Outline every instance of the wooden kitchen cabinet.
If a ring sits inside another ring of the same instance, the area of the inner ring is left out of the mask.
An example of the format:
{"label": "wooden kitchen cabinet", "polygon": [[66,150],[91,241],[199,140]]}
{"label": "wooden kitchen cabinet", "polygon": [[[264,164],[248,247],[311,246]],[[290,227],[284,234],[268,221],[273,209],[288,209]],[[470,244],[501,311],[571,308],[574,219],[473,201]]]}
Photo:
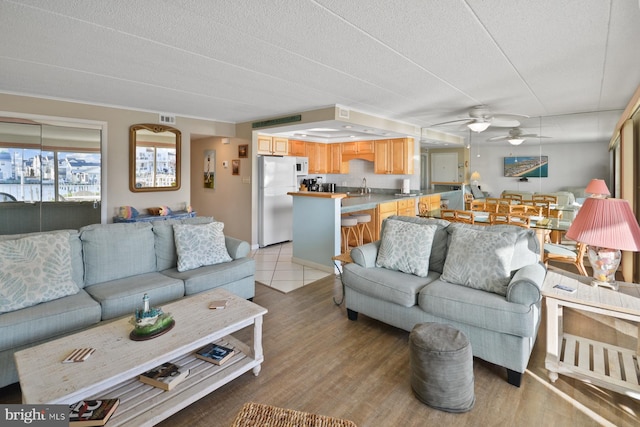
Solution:
{"label": "wooden kitchen cabinet", "polygon": [[289,140],[289,156],[305,157],[307,156],[306,151],[306,143],[305,141],[295,140]]}
{"label": "wooden kitchen cabinet", "polygon": [[328,165],[328,169],[327,173],[332,174],[349,174],[349,166],[348,162],[342,162],[342,144],[338,143],[334,143],[332,144],[328,144],[328,151],[327,149],[328,157],[327,161]]}
{"label": "wooden kitchen cabinet", "polygon": [[413,174],[413,165],[414,143],[412,138],[398,138],[387,140],[378,140],[374,142],[374,172],[377,174]]}
{"label": "wooden kitchen cabinet", "polygon": [[320,174],[326,174],[328,169],[328,144],[322,143],[306,142],[306,152],[309,159],[309,174],[317,173]]}
{"label": "wooden kitchen cabinet", "polygon": [[374,145],[373,141],[356,141],[352,142],[341,143],[342,153],[347,154],[373,154],[374,150]]}
{"label": "wooden kitchen cabinet", "polygon": [[288,138],[266,136],[268,135],[258,135],[258,154],[277,155],[289,155],[288,143]]}
{"label": "wooden kitchen cabinet", "polygon": [[380,203],[377,207],[377,213],[376,217],[377,221],[374,232],[379,239],[381,227],[383,220],[391,216],[398,214],[397,207],[397,201],[390,202]]}
{"label": "wooden kitchen cabinet", "polygon": [[403,199],[397,201],[397,215],[406,216],[416,216],[416,206],[415,197],[410,199]]}
{"label": "wooden kitchen cabinet", "polygon": [[434,194],[420,197],[418,207],[419,215],[424,216],[432,216],[440,209],[441,201],[441,194]]}

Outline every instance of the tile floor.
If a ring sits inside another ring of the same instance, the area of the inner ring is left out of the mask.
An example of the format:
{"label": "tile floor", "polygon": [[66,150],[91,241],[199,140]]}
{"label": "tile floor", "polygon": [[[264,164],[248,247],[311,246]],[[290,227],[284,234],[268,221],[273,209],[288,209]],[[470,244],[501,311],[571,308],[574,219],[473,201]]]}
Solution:
{"label": "tile floor", "polygon": [[252,256],[256,262],[255,280],[266,285],[285,293],[292,291],[327,276],[331,274],[323,271],[293,263],[291,260],[292,256],[292,243],[288,242],[269,246],[252,251]]}

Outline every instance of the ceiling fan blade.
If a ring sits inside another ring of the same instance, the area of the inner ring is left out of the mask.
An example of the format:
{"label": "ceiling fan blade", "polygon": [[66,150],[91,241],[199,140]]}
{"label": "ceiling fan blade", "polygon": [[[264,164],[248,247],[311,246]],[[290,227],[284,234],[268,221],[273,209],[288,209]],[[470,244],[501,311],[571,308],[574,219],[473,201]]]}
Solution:
{"label": "ceiling fan blade", "polygon": [[462,122],[470,123],[476,120],[467,118],[465,119],[460,119],[443,122],[442,122],[430,125],[433,126],[437,126],[450,124]]}
{"label": "ceiling fan blade", "polygon": [[524,138],[552,138],[547,136],[542,136],[535,134],[524,134],[519,136],[519,137]]}
{"label": "ceiling fan blade", "polygon": [[493,114],[492,118],[500,120],[519,120],[523,118],[531,118],[527,115],[517,114],[508,114],[500,113],[498,114]]}
{"label": "ceiling fan blade", "polygon": [[498,136],[496,137],[488,138],[487,141],[492,141],[507,140],[513,137],[509,136]]}

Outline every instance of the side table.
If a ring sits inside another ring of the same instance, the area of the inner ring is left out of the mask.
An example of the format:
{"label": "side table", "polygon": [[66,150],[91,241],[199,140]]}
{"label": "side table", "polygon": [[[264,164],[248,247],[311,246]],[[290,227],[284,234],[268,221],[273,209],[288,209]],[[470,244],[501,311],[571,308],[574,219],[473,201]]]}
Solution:
{"label": "side table", "polygon": [[[587,381],[620,393],[640,396],[640,370],[636,362],[640,349],[640,339],[635,349],[628,349],[569,334],[563,331],[563,308],[567,307],[640,323],[640,285],[618,281],[619,291],[598,287],[591,287],[591,277],[580,276],[554,269],[549,269],[542,288],[542,294],[545,298],[546,308],[546,332],[547,352],[544,366],[549,372],[550,381],[555,382],[560,374]],[[577,290],[570,292],[553,287],[558,284],[564,285]]]}
{"label": "side table", "polygon": [[345,292],[345,288],[344,283],[342,279],[342,269],[339,268],[337,261],[339,261],[342,265],[354,262],[353,261],[350,255],[350,251],[345,253],[342,253],[331,258],[332,259],[336,267],[340,272],[340,278],[342,286],[342,297],[338,302],[334,296],[333,300],[336,305],[341,305],[344,300]]}

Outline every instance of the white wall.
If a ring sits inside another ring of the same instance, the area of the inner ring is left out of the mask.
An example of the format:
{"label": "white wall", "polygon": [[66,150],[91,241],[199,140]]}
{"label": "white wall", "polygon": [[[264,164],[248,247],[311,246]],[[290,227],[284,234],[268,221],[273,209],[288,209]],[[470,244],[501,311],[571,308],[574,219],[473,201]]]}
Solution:
{"label": "white wall", "polygon": [[[609,162],[608,141],[599,143],[584,143],[562,144],[545,143],[540,146],[536,144],[528,144],[526,140],[521,146],[511,146],[507,143],[496,146],[480,146],[479,151],[480,157],[478,157],[478,146],[471,146],[469,172],[478,171],[482,179],[478,182],[483,191],[488,191],[494,197],[499,196],[503,190],[513,190],[537,192],[551,192],[560,190],[567,187],[585,187],[592,178],[599,178],[608,181],[609,175]],[[544,155],[549,157],[548,178],[528,178],[528,182],[520,182],[518,178],[503,177],[503,158],[509,156],[537,156]]]}

